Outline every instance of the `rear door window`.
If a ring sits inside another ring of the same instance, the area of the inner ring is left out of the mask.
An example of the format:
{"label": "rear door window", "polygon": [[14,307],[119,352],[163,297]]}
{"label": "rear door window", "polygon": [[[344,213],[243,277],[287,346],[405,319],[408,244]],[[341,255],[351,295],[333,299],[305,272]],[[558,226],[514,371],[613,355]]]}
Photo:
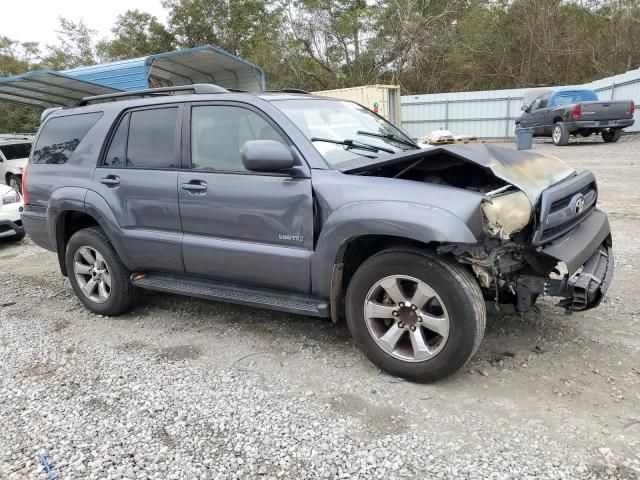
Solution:
{"label": "rear door window", "polygon": [[126,168],[150,168],[154,169],[179,168],[178,153],[176,146],[178,111],[177,107],[136,111],[131,112],[129,121],[126,163]]}
{"label": "rear door window", "polygon": [[31,143],[20,143],[16,144],[9,144],[0,146],[0,150],[4,156],[5,160],[12,160],[19,159],[28,158],[30,153],[31,147]]}
{"label": "rear door window", "polygon": [[32,157],[32,162],[38,164],[64,164],[70,159],[73,153],[88,132],[96,123],[102,115],[101,111],[95,113],[79,114],[53,118],[47,121],[40,132]]}

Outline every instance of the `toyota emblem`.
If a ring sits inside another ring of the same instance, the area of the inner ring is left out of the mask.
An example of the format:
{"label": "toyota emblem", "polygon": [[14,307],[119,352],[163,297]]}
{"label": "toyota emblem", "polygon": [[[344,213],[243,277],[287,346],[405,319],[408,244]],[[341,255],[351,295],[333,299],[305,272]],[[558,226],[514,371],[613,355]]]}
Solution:
{"label": "toyota emblem", "polygon": [[581,197],[577,199],[575,205],[575,214],[577,215],[581,214],[584,208],[584,206],[585,202],[584,197]]}

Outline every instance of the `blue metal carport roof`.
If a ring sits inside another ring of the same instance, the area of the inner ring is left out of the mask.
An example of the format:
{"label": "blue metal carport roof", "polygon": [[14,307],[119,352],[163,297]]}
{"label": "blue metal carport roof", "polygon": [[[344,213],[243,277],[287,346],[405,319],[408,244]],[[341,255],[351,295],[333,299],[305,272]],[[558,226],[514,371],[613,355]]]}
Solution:
{"label": "blue metal carport roof", "polygon": [[151,55],[134,59],[119,61],[56,72],[50,70],[31,72],[11,77],[0,78],[0,100],[43,106],[47,108],[55,106],[69,106],[77,104],[83,97],[123,91],[139,90],[149,88],[153,85],[185,85],[197,83],[213,83],[226,88],[253,91],[266,89],[266,82],[263,70],[257,66],[216,47],[205,45],[205,46]]}
{"label": "blue metal carport roof", "polygon": [[41,106],[46,108],[62,106],[76,105],[83,97],[117,92],[118,90],[103,85],[99,85],[92,82],[82,81],[64,74],[47,70],[24,73],[20,75],[0,78],[0,100],[10,101],[8,102]]}
{"label": "blue metal carport roof", "polygon": [[226,88],[245,90],[264,90],[266,86],[265,74],[260,67],[216,47],[206,45],[198,47],[151,55],[143,57],[68,70],[61,72],[79,79],[89,81],[113,88],[124,90],[137,90],[151,87],[150,78],[174,85],[184,85],[198,83],[213,83]]}

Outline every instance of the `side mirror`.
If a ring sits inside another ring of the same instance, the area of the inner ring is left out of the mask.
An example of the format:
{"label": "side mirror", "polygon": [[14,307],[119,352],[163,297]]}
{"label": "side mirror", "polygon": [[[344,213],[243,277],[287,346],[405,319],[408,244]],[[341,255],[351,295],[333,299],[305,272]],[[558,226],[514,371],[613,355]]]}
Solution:
{"label": "side mirror", "polygon": [[294,158],[292,153],[288,147],[274,140],[251,140],[244,143],[240,151],[243,164],[246,170],[257,172],[278,172],[290,169],[294,167]]}
{"label": "side mirror", "polygon": [[521,109],[523,112],[527,112],[529,111],[529,107],[525,105],[523,105],[522,104]]}

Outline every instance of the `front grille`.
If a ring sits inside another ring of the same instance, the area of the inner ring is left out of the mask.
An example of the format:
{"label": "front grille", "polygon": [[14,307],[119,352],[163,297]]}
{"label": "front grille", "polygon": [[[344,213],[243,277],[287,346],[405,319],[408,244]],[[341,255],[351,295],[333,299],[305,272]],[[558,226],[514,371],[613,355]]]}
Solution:
{"label": "front grille", "polygon": [[[553,202],[550,208],[551,212],[557,211],[569,205],[571,201],[573,194],[568,196],[560,199]],[[582,189],[579,193],[580,193],[584,196],[588,195],[590,191],[594,190],[594,184],[589,184]]]}
{"label": "front grille", "polygon": [[594,210],[597,199],[597,186],[592,172],[584,172],[545,190],[541,195],[538,222],[531,242],[535,245],[547,243],[563,235],[573,229],[580,223]]}

